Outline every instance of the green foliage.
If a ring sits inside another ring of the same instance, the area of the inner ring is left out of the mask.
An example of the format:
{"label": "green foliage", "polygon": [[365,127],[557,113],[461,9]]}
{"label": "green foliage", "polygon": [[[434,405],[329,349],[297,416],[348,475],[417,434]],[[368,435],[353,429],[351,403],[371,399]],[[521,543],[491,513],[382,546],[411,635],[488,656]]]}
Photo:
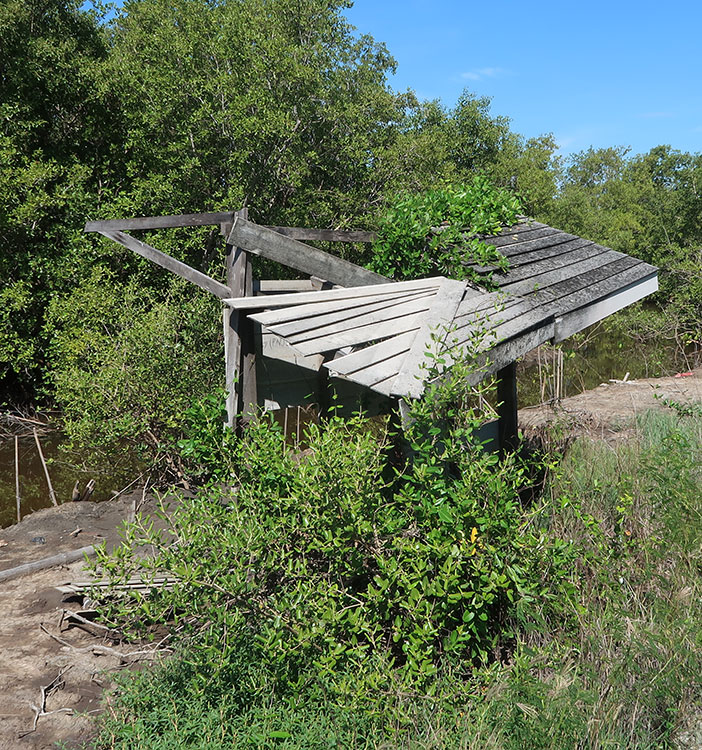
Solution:
{"label": "green foliage", "polygon": [[479,241],[473,235],[497,233],[503,226],[513,224],[519,211],[519,202],[505,190],[495,188],[485,178],[475,177],[470,184],[435,188],[419,194],[403,193],[393,200],[379,220],[378,238],[373,244],[373,257],[371,265],[375,271],[397,279],[410,279],[439,274],[457,278],[466,278],[471,275],[464,264],[472,262],[482,265],[495,265],[503,269],[506,263],[504,257],[493,248]]}
{"label": "green foliage", "polygon": [[148,460],[164,459],[176,471],[171,458],[188,410],[198,397],[205,397],[219,378],[222,342],[210,333],[218,329],[219,305],[204,293],[196,292],[182,280],[174,280],[165,298],[140,286],[135,280],[120,284],[109,271],[97,268],[91,277],[66,297],[54,299],[50,307],[47,324],[52,340],[52,385],[56,400],[62,411],[64,428],[69,442],[81,446],[85,462],[109,462],[123,459],[125,450],[134,449]]}

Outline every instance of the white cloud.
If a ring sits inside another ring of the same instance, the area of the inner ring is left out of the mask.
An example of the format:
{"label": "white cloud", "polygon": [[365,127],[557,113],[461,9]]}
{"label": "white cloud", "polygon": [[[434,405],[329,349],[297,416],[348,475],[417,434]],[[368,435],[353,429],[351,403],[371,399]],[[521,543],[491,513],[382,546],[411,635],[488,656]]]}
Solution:
{"label": "white cloud", "polygon": [[510,72],[500,67],[486,67],[477,69],[466,72],[460,74],[462,79],[477,81],[486,78],[493,78],[502,76],[507,74]]}

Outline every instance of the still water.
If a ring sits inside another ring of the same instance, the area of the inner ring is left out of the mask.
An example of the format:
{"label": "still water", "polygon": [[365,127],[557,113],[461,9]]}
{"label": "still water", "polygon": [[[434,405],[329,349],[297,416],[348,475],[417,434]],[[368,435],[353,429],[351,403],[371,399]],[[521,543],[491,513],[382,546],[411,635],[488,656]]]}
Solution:
{"label": "still water", "polygon": [[[62,436],[57,432],[41,436],[42,451],[47,462],[50,478],[59,504],[70,501],[76,480],[82,490],[90,479],[95,479],[95,489],[90,499],[97,501],[108,499],[130,481],[123,476],[112,476],[96,471],[87,471],[71,462],[59,449]],[[52,506],[45,475],[34,438],[30,432],[29,436],[19,438],[19,472],[22,518],[35,510]],[[15,463],[14,440],[0,441],[0,529],[16,522]]]}

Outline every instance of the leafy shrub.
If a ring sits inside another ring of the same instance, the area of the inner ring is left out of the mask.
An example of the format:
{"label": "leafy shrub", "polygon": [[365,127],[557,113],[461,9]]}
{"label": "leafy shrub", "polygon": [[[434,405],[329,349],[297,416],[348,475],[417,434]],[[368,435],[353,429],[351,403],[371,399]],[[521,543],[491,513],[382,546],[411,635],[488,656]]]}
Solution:
{"label": "leafy shrub", "polygon": [[221,345],[219,305],[203,293],[196,292],[182,280],[174,279],[166,296],[140,286],[136,281],[120,282],[108,271],[97,268],[86,282],[79,285],[68,295],[53,300],[48,313],[47,329],[51,338],[51,377],[55,401],[61,410],[68,441],[79,450],[86,462],[95,464],[121,461],[131,452],[153,461],[163,457],[175,471],[176,441],[180,438],[184,415],[197,398],[207,396],[220,378]]}
{"label": "leafy shrub", "polygon": [[[183,499],[170,517],[168,534],[139,522],[127,528],[126,546],[112,557],[102,552],[97,563],[116,580],[134,573],[136,562],[128,550],[146,543],[154,546],[156,557],[144,562],[148,570],[169,572],[179,580],[173,590],[114,602],[108,619],[136,624],[172,620],[176,626],[188,623],[193,632],[193,647],[208,653],[209,663],[227,665],[243,641],[254,640],[259,660],[270,668],[275,691],[296,696],[307,690],[311,674],[332,693],[352,702],[375,703],[380,691],[429,689],[437,674],[469,674],[476,665],[492,661],[509,642],[503,631],[506,615],[515,608],[527,610],[545,593],[540,574],[554,566],[544,534],[524,528],[520,493],[530,481],[524,462],[512,455],[500,463],[471,437],[481,420],[473,411],[462,412],[459,421],[419,406],[408,434],[414,454],[410,462],[393,471],[389,463],[388,434],[370,430],[361,416],[347,421],[333,416],[320,425],[309,424],[304,455],[295,454],[276,423],[262,416],[233,447],[234,488],[211,487],[192,499]],[[438,404],[437,391],[449,386],[437,383],[427,398]]]}
{"label": "leafy shrub", "polygon": [[469,185],[449,185],[416,194],[400,194],[389,205],[379,222],[378,238],[373,245],[372,269],[380,273],[398,279],[414,279],[438,274],[463,279],[472,276],[463,263],[471,262],[486,266],[493,265],[503,269],[506,265],[505,258],[493,247],[479,241],[474,235],[497,233],[502,227],[515,223],[519,210],[519,200],[504,189],[494,187],[483,177],[477,176]]}

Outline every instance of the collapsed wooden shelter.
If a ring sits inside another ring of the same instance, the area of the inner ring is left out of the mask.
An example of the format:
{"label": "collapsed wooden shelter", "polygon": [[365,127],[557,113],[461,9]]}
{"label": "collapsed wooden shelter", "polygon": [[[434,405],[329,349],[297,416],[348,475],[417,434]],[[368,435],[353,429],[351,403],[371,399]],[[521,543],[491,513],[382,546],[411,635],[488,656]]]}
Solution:
{"label": "collapsed wooden shelter", "polygon": [[[311,246],[300,240],[367,242],[374,238],[370,232],[267,227],[248,221],[246,210],[235,212],[88,222],[84,230],[97,232],[200,286],[224,301],[226,379],[229,423],[258,404],[271,408],[295,405],[311,398],[323,402],[327,376],[338,386],[341,400],[360,408],[388,409],[394,402],[421,397],[428,375],[426,355],[441,346],[449,355],[468,351],[479,359],[474,381],[496,372],[498,379],[500,445],[513,443],[517,430],[516,360],[543,343],[560,341],[657,290],[657,269],[639,260],[568,233],[525,219],[493,236],[480,238],[507,258],[508,270],[473,265],[478,277],[490,274],[492,292],[478,284],[441,277],[396,282]],[[226,285],[130,236],[128,230],[218,225],[227,243]],[[259,255],[309,276],[309,280],[291,281],[253,280],[250,256]]]}

